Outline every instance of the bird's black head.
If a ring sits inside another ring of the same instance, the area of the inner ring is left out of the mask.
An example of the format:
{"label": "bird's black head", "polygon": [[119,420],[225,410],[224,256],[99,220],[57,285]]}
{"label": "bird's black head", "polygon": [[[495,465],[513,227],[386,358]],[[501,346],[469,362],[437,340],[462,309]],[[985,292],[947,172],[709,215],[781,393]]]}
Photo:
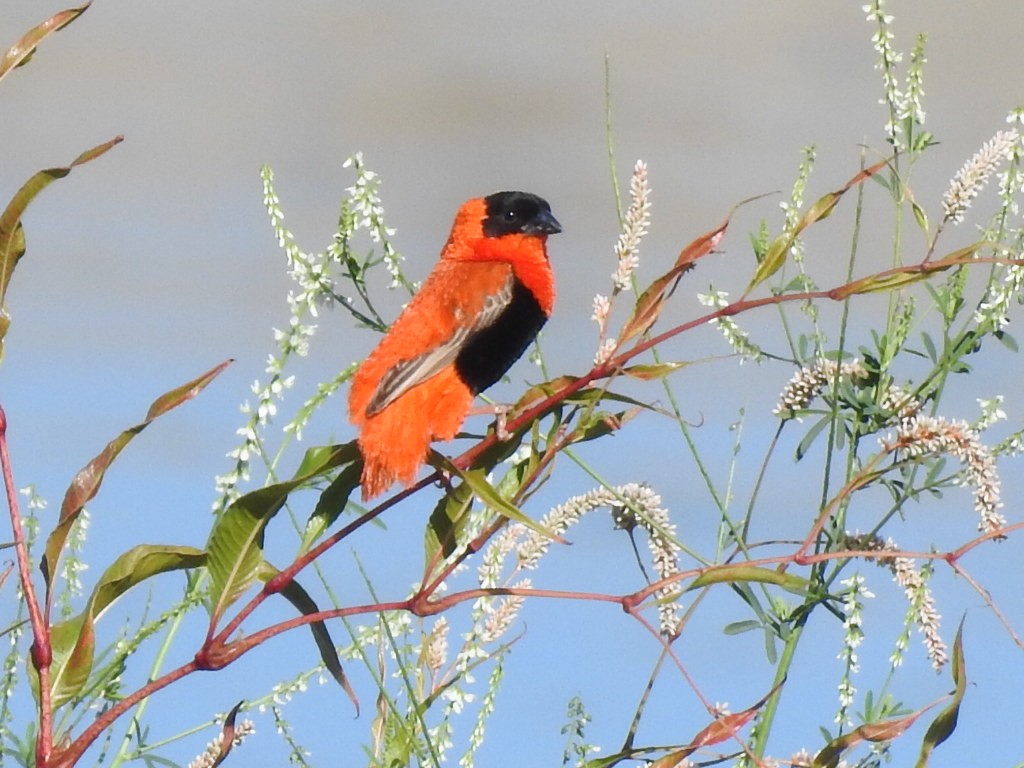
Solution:
{"label": "bird's black head", "polygon": [[492,238],[514,233],[542,236],[556,234],[562,231],[562,227],[552,214],[549,204],[543,199],[530,193],[515,191],[502,191],[485,197],[486,214],[482,224],[482,230],[485,237]]}

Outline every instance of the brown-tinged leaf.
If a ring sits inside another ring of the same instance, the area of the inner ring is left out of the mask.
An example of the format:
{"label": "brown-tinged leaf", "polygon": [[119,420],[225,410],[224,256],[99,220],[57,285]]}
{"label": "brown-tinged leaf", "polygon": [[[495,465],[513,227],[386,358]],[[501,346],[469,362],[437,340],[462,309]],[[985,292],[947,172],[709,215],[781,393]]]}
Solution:
{"label": "brown-tinged leaf", "polygon": [[922,271],[914,270],[891,274],[870,276],[849,284],[835,292],[837,299],[843,299],[853,295],[892,291],[921,281],[930,277],[932,271]]}
{"label": "brown-tinged leaf", "polygon": [[695,265],[696,261],[711,252],[721,240],[729,224],[732,213],[716,228],[702,235],[683,248],[671,269],[655,280],[639,297],[634,307],[632,315],[626,323],[618,338],[620,346],[627,341],[648,331],[656,321],[665,303],[672,294],[681,276]]}
{"label": "brown-tinged leaf", "polygon": [[825,746],[815,757],[812,768],[836,768],[843,753],[865,741],[875,743],[891,741],[899,737],[917,721],[917,719],[934,705],[929,705],[906,716],[878,722],[865,724],[835,739]]}
{"label": "brown-tinged leaf", "polygon": [[11,71],[26,63],[31,57],[37,46],[51,34],[62,29],[71,23],[87,10],[91,4],[91,0],[83,5],[62,11],[56,14],[27,32],[15,43],[9,48],[0,60],[0,81]]}
{"label": "brown-tinged leaf", "polygon": [[68,166],[50,169],[38,172],[22,185],[0,216],[0,311],[4,312],[0,326],[0,352],[2,352],[2,342],[10,322],[4,308],[7,292],[14,270],[26,251],[26,242],[21,220],[23,213],[35,197],[47,186],[55,180],[67,176],[73,168],[97,158],[123,139],[119,136],[81,154]]}
{"label": "brown-tinged leaf", "polygon": [[720,743],[736,735],[757,713],[759,707],[755,707],[742,712],[729,714],[716,719],[701,731],[691,742],[690,747],[694,749]]}
{"label": "brown-tinged leaf", "polygon": [[685,747],[665,755],[649,764],[649,768],[676,768],[682,764],[696,749],[695,747]]}
{"label": "brown-tinged leaf", "polygon": [[752,720],[772,695],[780,688],[784,681],[780,681],[767,693],[752,706],[740,712],[724,715],[715,719],[704,728],[685,746],[678,750],[674,751],[651,763],[651,768],[672,768],[700,748],[720,743],[735,736],[742,728]]}
{"label": "brown-tinged leaf", "polygon": [[773,240],[757,267],[746,292],[747,293],[770,277],[781,268],[794,243],[804,230],[813,224],[828,217],[845,193],[872,176],[888,164],[888,160],[883,160],[859,172],[842,187],[821,197],[811,205],[792,230],[784,233]]}
{"label": "brown-tinged leaf", "polygon": [[966,691],[967,683],[963,645],[963,635],[964,621],[962,617],[955,637],[951,661],[951,673],[955,686],[952,700],[939,714],[929,726],[923,739],[916,768],[925,768],[934,749],[949,738],[957,727],[959,711]]}
{"label": "brown-tinged leaf", "polygon": [[146,421],[151,422],[160,416],[193,398],[197,395],[207,386],[227,367],[234,361],[229,359],[193,380],[162,395],[153,402],[147,412]]}
{"label": "brown-tinged leaf", "polygon": [[841,300],[853,295],[893,290],[928,278],[934,273],[942,272],[952,267],[961,265],[970,261],[974,254],[986,244],[977,242],[956,250],[939,259],[935,259],[924,263],[895,269],[853,281],[830,292],[830,299]]}
{"label": "brown-tinged leaf", "polygon": [[227,715],[222,729],[218,754],[210,768],[216,768],[222,764],[234,747],[236,730],[235,722],[238,714],[244,702],[238,702]]}
{"label": "brown-tinged leaf", "polygon": [[521,412],[561,390],[577,381],[578,377],[565,375],[550,380],[530,387],[523,394],[509,413],[510,417],[516,413]]}
{"label": "brown-tinged leaf", "polygon": [[227,360],[190,382],[158,398],[150,407],[144,421],[124,431],[113,440],[76,475],[65,494],[58,523],[48,538],[41,566],[48,590],[52,587],[57,562],[65,544],[71,528],[86,504],[98,493],[106,472],[117,457],[133,438],[146,428],[154,419],[195,396],[233,361]]}

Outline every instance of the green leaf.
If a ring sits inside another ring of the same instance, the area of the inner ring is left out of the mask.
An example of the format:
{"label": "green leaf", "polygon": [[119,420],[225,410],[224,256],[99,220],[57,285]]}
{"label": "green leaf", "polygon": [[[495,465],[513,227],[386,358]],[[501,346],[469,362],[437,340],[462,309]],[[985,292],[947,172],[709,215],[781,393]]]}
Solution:
{"label": "green leaf", "polygon": [[359,453],[355,442],[342,447],[346,454],[333,456],[331,460],[339,459],[349,462],[321,494],[304,530],[299,552],[305,552],[330,528],[345,509],[352,492],[359,485],[362,466],[359,460]]}
{"label": "green leaf", "polygon": [[702,573],[691,582],[686,588],[687,592],[715,584],[730,584],[750,582],[772,584],[780,587],[792,593],[806,597],[810,591],[810,583],[807,579],[791,574],[754,566],[742,565],[726,565],[712,567]]}
{"label": "green leaf", "polygon": [[911,205],[913,214],[920,229],[927,234],[929,230],[929,225],[927,215],[923,208],[915,201],[911,200]]}
{"label": "green leaf", "polygon": [[159,397],[150,407],[144,421],[124,431],[113,440],[76,475],[65,494],[58,523],[48,538],[41,566],[48,592],[52,587],[57,563],[71,529],[86,504],[98,493],[106,472],[124,448],[157,417],[193,398],[220,374],[233,361],[227,360],[193,380]]}
{"label": "green leaf", "polygon": [[1019,352],[1019,347],[1014,337],[1005,331],[1000,330],[992,333],[996,338],[1001,343],[1009,350],[1015,353]]}
{"label": "green leaf", "polygon": [[807,453],[813,443],[830,422],[831,417],[827,415],[821,418],[812,426],[801,440],[797,447],[795,455],[795,460],[800,461]]}
{"label": "green leaf", "polygon": [[535,532],[551,540],[564,544],[568,542],[546,527],[541,525],[525,514],[509,501],[500,495],[497,491],[486,479],[485,472],[479,469],[464,471],[449,463],[447,467],[451,472],[461,478],[464,482],[481,501],[497,513],[513,521],[518,522]]}
{"label": "green leaf", "polygon": [[428,571],[454,552],[467,522],[474,498],[471,486],[464,482],[441,498],[431,514],[425,533],[425,561]]}
{"label": "green leaf", "polygon": [[737,635],[762,628],[762,623],[754,620],[742,620],[727,624],[723,629],[723,633],[727,635]]}
{"label": "green leaf", "polygon": [[825,219],[829,216],[844,194],[852,188],[869,178],[886,165],[888,161],[884,160],[861,171],[848,181],[842,188],[824,195],[812,204],[791,231],[785,232],[774,239],[766,251],[764,257],[758,264],[754,274],[746,290],[746,294],[773,275],[780,269],[794,244],[803,231],[813,224]]}
{"label": "green leaf", "polygon": [[258,577],[263,564],[263,536],[266,526],[284,505],[290,493],[319,479],[341,466],[351,463],[358,454],[353,442],[334,446],[311,448],[305,455],[296,474],[292,479],[266,486],[248,493],[233,502],[215,523],[207,547],[211,581],[212,617],[215,622],[226,608],[238,599]]}
{"label": "green leaf", "polygon": [[67,166],[58,168],[53,168],[38,172],[22,185],[0,216],[0,314],[0,353],[2,353],[2,343],[10,323],[5,309],[7,292],[14,270],[26,251],[26,242],[21,217],[28,206],[43,189],[55,180],[67,176],[74,167],[88,162],[103,154],[121,141],[123,137],[119,136],[111,140],[84,152]]}
{"label": "green leaf", "polygon": [[691,364],[687,362],[663,362],[655,364],[640,364],[623,368],[621,372],[629,376],[645,381],[655,380],[663,378]]}
{"label": "green leaf", "polygon": [[938,358],[938,353],[934,341],[928,333],[922,332],[921,337],[930,361],[933,363],[937,362]]}
{"label": "green leaf", "polygon": [[246,494],[233,502],[215,523],[207,546],[209,571],[211,578],[211,613],[215,621],[259,576],[263,563],[263,535],[266,525],[283,506],[295,484],[290,481],[264,487]]}
{"label": "green leaf", "polygon": [[95,647],[95,623],[105,609],[134,586],[153,576],[177,570],[197,568],[205,565],[206,555],[200,550],[192,547],[163,545],[140,545],[121,555],[103,574],[97,583],[82,613],[51,628],[51,639],[53,658],[51,669],[51,694],[54,707],[59,707],[79,694],[87,682],[92,670]]}
{"label": "green leaf", "polygon": [[62,29],[71,23],[87,10],[91,4],[90,0],[83,5],[59,12],[27,32],[15,43],[9,48],[0,60],[0,81],[11,71],[27,63],[34,53],[37,46],[53,33]]}
{"label": "green leaf", "polygon": [[955,687],[952,701],[946,706],[929,726],[923,739],[916,768],[924,768],[927,764],[930,756],[934,749],[948,739],[957,726],[959,710],[966,691],[967,682],[963,644],[963,633],[964,621],[962,617],[955,637],[951,662],[951,673]]}
{"label": "green leaf", "polygon": [[903,735],[929,707],[925,707],[906,716],[872,723],[867,723],[829,742],[816,756],[812,764],[813,768],[836,768],[843,753],[863,742],[880,743],[892,741]]}

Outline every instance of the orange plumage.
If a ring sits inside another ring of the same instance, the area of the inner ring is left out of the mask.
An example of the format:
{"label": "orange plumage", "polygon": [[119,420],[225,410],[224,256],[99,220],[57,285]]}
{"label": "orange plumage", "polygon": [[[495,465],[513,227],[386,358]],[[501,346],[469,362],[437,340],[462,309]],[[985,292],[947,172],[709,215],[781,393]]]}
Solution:
{"label": "orange plumage", "polygon": [[365,501],[381,493],[396,481],[408,486],[428,454],[431,439],[452,440],[468,413],[475,395],[497,381],[522,354],[551,314],[555,295],[553,278],[546,251],[547,236],[562,231],[547,202],[524,192],[501,192],[466,202],[457,213],[450,236],[432,273],[355,375],[349,395],[349,418],[360,429],[359,444],[364,460],[361,491]]}

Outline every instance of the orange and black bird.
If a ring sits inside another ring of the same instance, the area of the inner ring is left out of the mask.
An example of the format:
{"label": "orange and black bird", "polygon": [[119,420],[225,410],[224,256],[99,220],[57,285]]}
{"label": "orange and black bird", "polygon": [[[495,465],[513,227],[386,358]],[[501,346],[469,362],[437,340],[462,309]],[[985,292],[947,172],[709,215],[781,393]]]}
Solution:
{"label": "orange and black bird", "polygon": [[555,296],[554,281],[546,250],[547,237],[562,231],[547,202],[533,193],[505,191],[467,201],[458,211],[449,237],[434,269],[373,352],[361,365],[353,380],[349,397],[349,418],[360,431],[358,442],[365,461],[361,478],[364,501],[381,493],[397,481],[409,486],[427,457],[431,440],[452,440],[469,412],[475,396],[500,379],[525,350],[551,315]]}

